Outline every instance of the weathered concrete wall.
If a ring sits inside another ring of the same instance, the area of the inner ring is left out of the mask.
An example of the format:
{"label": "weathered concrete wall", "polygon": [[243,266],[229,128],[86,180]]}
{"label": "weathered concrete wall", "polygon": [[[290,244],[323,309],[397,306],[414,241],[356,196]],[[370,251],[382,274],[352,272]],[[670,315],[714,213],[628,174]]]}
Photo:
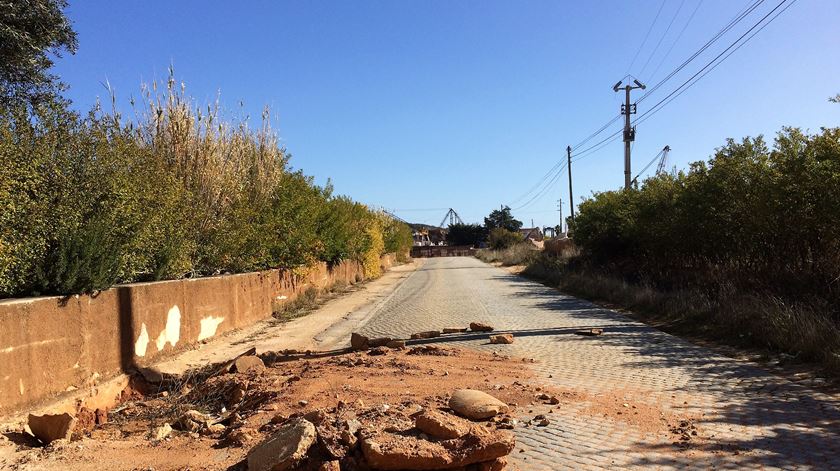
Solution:
{"label": "weathered concrete wall", "polygon": [[[42,297],[0,301],[0,417],[13,414],[41,404],[65,392],[92,387],[102,380],[130,370],[136,365],[147,365],[165,356],[230,330],[247,326],[272,314],[273,305],[291,301],[311,287],[322,289],[337,282],[354,283],[363,279],[362,267],[353,261],[329,268],[323,263],[296,274],[291,271],[275,270],[217,277],[121,285],[92,296]],[[395,257],[387,255],[382,258],[382,266],[386,269],[395,263]]]}

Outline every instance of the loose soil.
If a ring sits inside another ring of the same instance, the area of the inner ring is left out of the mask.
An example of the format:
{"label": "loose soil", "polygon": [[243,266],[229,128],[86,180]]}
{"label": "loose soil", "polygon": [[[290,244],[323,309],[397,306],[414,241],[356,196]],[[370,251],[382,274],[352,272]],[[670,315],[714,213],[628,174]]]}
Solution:
{"label": "loose soil", "polygon": [[[581,414],[607,417],[643,431],[666,437],[691,420],[640,402],[629,404],[626,394],[592,396],[580,391],[551,388],[539,382],[524,365],[534,360],[511,358],[502,355],[432,346],[403,349],[378,349],[362,352],[302,355],[294,353],[261,355],[267,366],[262,372],[209,374],[212,367],[164,387],[138,383],[124,395],[126,401],[108,414],[106,422],[85,425],[93,430],[77,434],[78,439],[40,447],[21,432],[5,434],[6,444],[0,438],[0,468],[21,470],[54,469],[94,470],[245,469],[243,461],[249,450],[286,420],[303,415],[316,422],[325,416],[342,420],[359,420],[363,428],[372,430],[403,429],[412,425],[411,415],[424,408],[446,410],[450,392],[465,388],[483,390],[512,406],[512,414],[482,423],[489,428],[509,428],[513,419],[537,407],[562,408],[565,404],[587,402]],[[215,427],[192,432],[178,421],[190,409],[206,414]],[[152,430],[169,423],[175,430],[164,440],[151,438]],[[15,451],[4,458],[3,452],[13,447]],[[523,422],[515,426],[540,426]],[[691,438],[692,427],[683,427]]]}

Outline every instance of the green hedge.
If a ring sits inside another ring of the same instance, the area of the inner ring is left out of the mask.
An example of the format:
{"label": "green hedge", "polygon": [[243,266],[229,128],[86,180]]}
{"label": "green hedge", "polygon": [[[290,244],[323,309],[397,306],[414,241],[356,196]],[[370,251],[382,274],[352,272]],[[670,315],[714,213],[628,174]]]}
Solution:
{"label": "green hedge", "polygon": [[146,88],[134,120],[124,121],[119,113],[95,110],[83,118],[59,105],[0,109],[0,297],[91,292],[122,282],[168,279],[300,266],[323,260],[332,263],[348,259],[364,261],[385,251],[407,253],[412,242],[409,227],[348,198],[332,195],[332,188],[315,186],[311,178],[289,167],[289,154],[280,146],[266,116],[256,131],[248,123],[223,120],[218,106],[198,107],[171,79],[156,92]]}

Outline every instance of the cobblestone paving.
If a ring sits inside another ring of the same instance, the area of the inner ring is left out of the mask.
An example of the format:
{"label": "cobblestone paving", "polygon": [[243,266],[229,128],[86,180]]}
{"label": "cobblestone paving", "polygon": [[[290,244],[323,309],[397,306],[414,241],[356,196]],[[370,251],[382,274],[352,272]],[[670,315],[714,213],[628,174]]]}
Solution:
{"label": "cobblestone paving", "polygon": [[[613,312],[568,296],[468,257],[429,259],[388,298],[361,331],[370,335],[408,336],[413,332],[467,324],[472,321],[486,322],[517,337],[514,344],[507,346],[488,345],[486,335],[464,334],[435,340],[537,360],[530,365],[541,379],[561,388],[583,391],[590,397],[605,393],[624,394],[628,401],[645,402],[682,416],[693,416],[701,436],[689,450],[680,449],[668,433],[643,433],[630,425],[584,411],[591,405],[583,401],[554,409],[549,427],[521,427],[516,430],[518,443],[513,462],[524,470],[603,469],[840,469],[840,400],[770,374],[753,365],[726,358]],[[603,327],[605,334],[596,338],[573,335],[578,329]]]}

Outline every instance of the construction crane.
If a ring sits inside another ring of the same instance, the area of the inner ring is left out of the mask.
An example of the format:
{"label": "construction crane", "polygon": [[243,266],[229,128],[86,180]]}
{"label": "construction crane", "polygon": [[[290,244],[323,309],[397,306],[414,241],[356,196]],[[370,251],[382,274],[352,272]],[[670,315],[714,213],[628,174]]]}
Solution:
{"label": "construction crane", "polygon": [[671,149],[667,144],[632,180],[632,183],[635,184],[638,182],[638,178],[655,162],[659,159],[659,161],[655,175],[661,174],[664,170],[667,160],[668,155]]}
{"label": "construction crane", "polygon": [[463,224],[462,220],[455,210],[450,207],[448,211],[439,225],[439,227],[443,228],[447,221],[448,218],[449,224],[447,225],[452,225],[456,223],[459,224]]}

